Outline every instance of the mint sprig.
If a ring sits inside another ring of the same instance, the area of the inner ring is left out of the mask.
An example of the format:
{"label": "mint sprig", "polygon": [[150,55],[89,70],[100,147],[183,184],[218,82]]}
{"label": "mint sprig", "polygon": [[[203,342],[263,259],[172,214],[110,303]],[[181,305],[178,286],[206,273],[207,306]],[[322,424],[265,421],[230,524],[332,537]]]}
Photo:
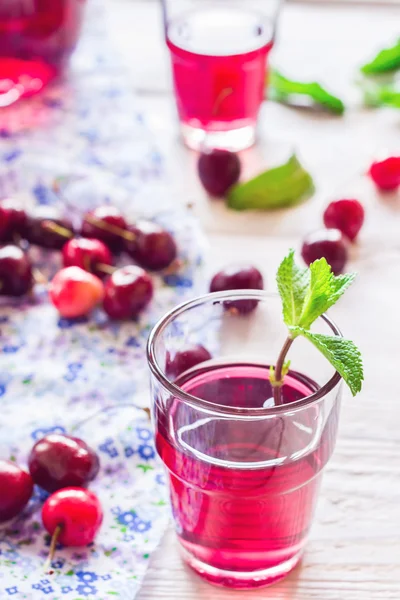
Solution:
{"label": "mint sprig", "polygon": [[282,302],[283,315],[284,321],[288,328],[288,337],[282,349],[275,367],[271,372],[275,403],[281,403],[281,388],[287,370],[284,368],[286,355],[296,337],[301,335],[310,341],[329,361],[342,377],[354,395],[360,391],[363,379],[363,372],[361,355],[355,344],[351,341],[340,337],[317,334],[310,331],[312,324],[325,312],[336,303],[353,281],[355,277],[353,273],[336,276],[332,273],[331,267],[324,258],[314,261],[309,268],[302,268],[297,265],[294,258],[294,251],[290,250],[289,254],[283,260],[277,272],[277,283]]}

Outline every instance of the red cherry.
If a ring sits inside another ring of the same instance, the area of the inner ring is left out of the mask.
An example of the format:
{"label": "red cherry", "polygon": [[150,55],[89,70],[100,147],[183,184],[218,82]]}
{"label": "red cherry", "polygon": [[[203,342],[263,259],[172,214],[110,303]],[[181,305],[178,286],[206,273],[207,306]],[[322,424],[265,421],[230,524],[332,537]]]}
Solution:
{"label": "red cherry", "polygon": [[60,270],[54,277],[49,286],[49,292],[50,300],[64,318],[74,318],[88,314],[97,304],[101,302],[104,294],[104,286],[100,279],[94,275],[76,266],[71,266]]}
{"label": "red cherry", "polygon": [[96,265],[101,265],[112,266],[112,256],[110,251],[104,243],[97,239],[83,238],[69,240],[65,245],[62,250],[63,261],[64,267],[73,266],[78,266],[85,270],[93,273],[99,277],[103,277],[107,274],[101,268]]}
{"label": "red cherry", "polygon": [[92,543],[101,525],[103,517],[103,512],[100,502],[94,493],[86,489],[78,487],[71,487],[58,490],[48,497],[43,506],[42,511],[42,518],[44,526],[51,536],[59,531],[58,539],[64,546],[83,546]]}
{"label": "red cherry", "polygon": [[0,205],[0,240],[3,241],[9,240],[11,236],[11,228],[10,217],[8,213],[3,207],[4,206]]}
{"label": "red cherry", "polygon": [[33,284],[32,268],[30,260],[20,247],[11,244],[0,246],[0,295],[21,296],[29,292]]}
{"label": "red cherry", "polygon": [[127,223],[121,212],[115,207],[106,205],[97,207],[84,215],[81,230],[81,235],[85,237],[97,239],[105,243],[113,252],[117,253],[122,249],[123,235],[127,228]]}
{"label": "red cherry", "polygon": [[135,236],[132,241],[128,240],[124,240],[124,247],[127,253],[142,267],[150,270],[157,271],[164,269],[170,265],[175,259],[177,255],[177,246],[171,234],[156,223],[142,220],[128,230]]}
{"label": "red cherry", "polygon": [[9,461],[0,460],[0,522],[6,521],[14,517],[21,512],[28,502],[31,497],[33,489],[33,482],[30,474],[22,470],[15,464]]}
{"label": "red cherry", "polygon": [[371,165],[369,173],[372,179],[378,188],[383,191],[392,191],[397,189],[400,185],[400,156],[394,156],[378,162],[375,162]]}
{"label": "red cherry", "polygon": [[332,269],[333,273],[340,274],[343,270],[348,258],[348,245],[342,233],[337,229],[324,229],[312,233],[307,236],[303,243],[302,250],[302,257],[306,264],[309,265],[316,260],[324,257]]}
{"label": "red cherry", "polygon": [[44,248],[61,250],[67,239],[73,237],[73,227],[71,221],[62,214],[59,210],[54,207],[48,206],[38,206],[27,213],[27,217],[23,227],[22,236],[32,244],[37,245]]}
{"label": "red cherry", "polygon": [[326,209],[323,216],[324,223],[327,228],[334,228],[338,229],[348,238],[352,241],[356,238],[363,224],[365,215],[363,207],[359,201],[355,199],[341,199],[330,203]]}
{"label": "red cherry", "polygon": [[177,352],[172,358],[170,352],[167,352],[166,361],[166,373],[168,377],[174,379],[188,370],[201,363],[211,359],[212,357],[209,351],[201,345],[194,345]]}
{"label": "red cherry", "polygon": [[103,306],[106,313],[113,319],[128,319],[136,317],[151,301],[153,294],[153,284],[149,275],[142,268],[132,265],[118,269],[111,275],[106,284]]}
{"label": "red cherry", "polygon": [[0,206],[0,241],[6,241],[8,242],[13,240],[14,235],[22,235],[23,230],[26,220],[26,213],[22,205],[17,201],[11,198],[2,199]]}
{"label": "red cherry", "polygon": [[[260,290],[264,289],[264,283],[262,275],[258,269],[249,265],[232,265],[218,272],[212,279],[210,285],[210,292],[214,292],[236,290]],[[224,307],[229,310],[233,308],[242,314],[247,314],[253,311],[257,305],[257,300],[249,300],[224,301]]]}
{"label": "red cherry", "polygon": [[227,150],[215,149],[211,151],[203,153],[199,156],[198,165],[198,172],[200,180],[203,186],[210,195],[217,197],[224,196],[231,186],[233,186],[239,180],[241,169],[241,165],[238,155]]}
{"label": "red cherry", "polygon": [[31,451],[28,460],[29,470],[35,483],[50,493],[61,488],[75,486],[73,487],[85,486],[97,476],[99,469],[99,459],[96,453],[82,440],[78,438],[60,434],[50,434],[35,443]]}

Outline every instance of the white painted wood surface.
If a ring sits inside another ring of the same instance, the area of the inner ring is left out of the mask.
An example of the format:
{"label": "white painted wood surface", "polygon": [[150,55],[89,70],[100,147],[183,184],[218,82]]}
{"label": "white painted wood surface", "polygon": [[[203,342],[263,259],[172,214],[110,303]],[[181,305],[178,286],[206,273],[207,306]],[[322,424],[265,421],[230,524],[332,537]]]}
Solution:
{"label": "white painted wood surface", "polygon": [[292,210],[259,216],[229,213],[221,204],[209,201],[198,184],[193,167],[196,157],[177,142],[177,130],[169,81],[168,58],[162,41],[158,3],[149,1],[108,0],[111,30],[123,58],[130,69],[132,85],[138,92],[149,112],[150,124],[170,159],[171,191],[177,202],[191,202],[209,237],[212,254],[210,272],[225,264],[239,259],[252,261],[263,270],[270,288],[274,287],[273,277],[279,260],[290,245],[298,248],[303,235],[320,225],[323,207],[331,198],[356,196],[366,205],[367,221],[349,266],[359,271],[359,279],[333,313],[346,335],[357,341],[365,357],[366,382],[362,393],[356,400],[345,394],[338,445],[324,477],[315,523],[303,562],[286,580],[268,589],[242,594],[212,587],[191,573],[180,561],[172,532],[168,532],[154,557],[139,596],[139,600],[225,600],[242,597],[277,600],[400,600],[400,387],[398,381],[400,353],[400,195],[379,196],[364,173],[373,157],[388,150],[400,153],[400,111],[369,111],[358,109],[356,88],[352,84],[357,65],[400,34],[400,7],[344,6],[321,4],[292,4],[285,7],[274,61],[290,75],[323,80],[348,99],[350,107],[345,117],[337,118],[295,111],[269,103],[263,109],[259,146],[244,154],[247,174],[277,161],[294,147],[315,177],[318,191],[311,201]]}

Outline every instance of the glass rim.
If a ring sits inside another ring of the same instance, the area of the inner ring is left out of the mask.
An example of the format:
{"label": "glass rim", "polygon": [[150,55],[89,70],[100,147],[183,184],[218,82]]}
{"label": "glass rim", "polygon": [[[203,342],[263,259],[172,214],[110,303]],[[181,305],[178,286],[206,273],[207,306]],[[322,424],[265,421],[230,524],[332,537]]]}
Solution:
{"label": "glass rim", "polygon": [[[332,376],[324,385],[310,395],[289,404],[284,404],[276,406],[255,408],[229,407],[208,401],[193,395],[185,391],[168,378],[156,360],[155,347],[158,338],[172,321],[181,314],[206,302],[219,300],[254,299],[266,300],[279,298],[278,293],[269,293],[262,290],[231,290],[219,292],[207,293],[190,300],[184,301],[166,313],[155,325],[149,335],[146,352],[149,368],[158,381],[175,397],[197,407],[216,413],[240,417],[267,417],[277,414],[297,411],[322,399],[340,383],[342,378],[336,370]],[[317,320],[322,319],[337,337],[342,337],[342,333],[336,325],[326,314],[322,314]]]}

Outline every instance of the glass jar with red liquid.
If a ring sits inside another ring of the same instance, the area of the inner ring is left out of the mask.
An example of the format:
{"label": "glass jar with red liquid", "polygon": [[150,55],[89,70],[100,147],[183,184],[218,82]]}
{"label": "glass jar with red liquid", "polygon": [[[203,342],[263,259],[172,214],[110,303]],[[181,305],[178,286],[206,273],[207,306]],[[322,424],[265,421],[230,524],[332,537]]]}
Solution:
{"label": "glass jar with red liquid", "polygon": [[82,24],[86,0],[1,0],[0,5],[0,107],[10,105],[19,98],[29,96],[41,90],[43,86],[60,73],[66,65],[77,44]]}
{"label": "glass jar with red liquid", "polygon": [[[214,293],[190,301],[172,310],[155,327],[148,341],[148,358],[152,376],[153,418],[157,451],[166,469],[173,518],[183,559],[199,574],[210,583],[238,589],[255,588],[271,584],[285,577],[301,559],[311,527],[323,472],[334,450],[339,419],[341,378],[321,354],[305,340],[297,340],[290,353],[291,364],[282,389],[282,404],[275,405],[268,366],[275,364],[287,334],[282,320],[280,297],[260,291],[246,290]],[[315,322],[316,332],[340,336],[339,329],[324,315]]]}

